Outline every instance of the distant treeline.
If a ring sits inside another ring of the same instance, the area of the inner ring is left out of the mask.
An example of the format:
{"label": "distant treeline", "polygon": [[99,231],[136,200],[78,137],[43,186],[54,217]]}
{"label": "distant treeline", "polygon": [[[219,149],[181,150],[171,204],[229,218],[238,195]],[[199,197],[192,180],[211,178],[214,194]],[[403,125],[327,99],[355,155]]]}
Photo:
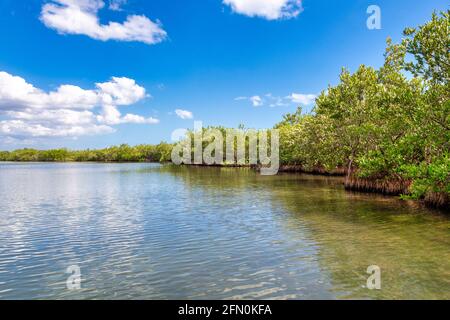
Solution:
{"label": "distant treeline", "polygon": [[12,151],[6,151],[0,152],[0,161],[36,162],[67,162],[71,161],[76,162],[165,162],[170,161],[173,145],[166,143],[161,143],[157,145],[146,145],[130,146],[126,144],[98,150],[88,150],[74,151],[66,149],[41,150],[29,149],[24,149]]}

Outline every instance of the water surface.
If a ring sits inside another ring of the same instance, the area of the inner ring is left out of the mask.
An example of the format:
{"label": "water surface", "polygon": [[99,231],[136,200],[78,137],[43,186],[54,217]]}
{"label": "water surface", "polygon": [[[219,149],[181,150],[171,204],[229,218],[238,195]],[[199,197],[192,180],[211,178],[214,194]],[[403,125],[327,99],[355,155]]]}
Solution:
{"label": "water surface", "polygon": [[[327,299],[395,299],[450,298],[450,220],[444,215],[409,202],[403,202],[391,197],[345,192],[340,179],[303,175],[286,175],[263,177],[250,170],[240,169],[175,167],[152,164],[22,164],[2,163],[0,167],[0,299]],[[382,272],[382,290],[368,290],[365,286],[367,277],[366,270],[369,265],[378,265]],[[67,290],[68,266],[79,265],[82,275],[82,290]]]}

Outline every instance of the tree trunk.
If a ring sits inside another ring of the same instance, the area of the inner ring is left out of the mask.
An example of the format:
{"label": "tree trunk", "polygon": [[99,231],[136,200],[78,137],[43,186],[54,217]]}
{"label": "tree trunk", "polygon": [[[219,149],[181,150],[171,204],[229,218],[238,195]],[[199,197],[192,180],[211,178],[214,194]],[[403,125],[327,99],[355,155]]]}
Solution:
{"label": "tree trunk", "polygon": [[349,184],[352,171],[353,157],[353,156],[349,159],[349,163],[348,166],[346,179],[345,184],[347,185]]}

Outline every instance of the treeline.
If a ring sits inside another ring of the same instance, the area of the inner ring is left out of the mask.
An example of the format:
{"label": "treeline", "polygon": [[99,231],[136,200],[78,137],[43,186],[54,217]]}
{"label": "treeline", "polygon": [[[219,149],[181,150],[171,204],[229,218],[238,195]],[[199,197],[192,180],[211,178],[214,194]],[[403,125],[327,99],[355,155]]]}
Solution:
{"label": "treeline", "polygon": [[431,21],[417,28],[409,28],[404,31],[404,39],[397,45],[388,39],[384,65],[379,70],[363,65],[353,74],[344,69],[341,74],[339,84],[328,88],[317,98],[314,110],[309,114],[303,114],[301,110],[294,114],[286,115],[283,121],[277,125],[281,138],[281,160],[286,165],[299,166],[305,170],[342,171],[346,173],[346,187],[353,190],[372,191],[390,194],[402,194],[409,198],[424,199],[429,203],[438,206],[448,206],[450,191],[450,53],[450,11],[432,15]]}
{"label": "treeline", "polygon": [[[259,168],[263,165],[261,162],[260,147],[257,142],[266,139],[265,160],[270,162],[271,150],[271,130],[265,129],[255,129],[247,128],[242,124],[237,128],[229,128],[221,126],[210,126],[195,130],[187,130],[185,136],[178,143],[178,148],[174,153],[179,155],[183,164],[214,165],[237,167],[252,167]],[[196,147],[200,148],[198,154],[202,154],[201,158],[196,159]],[[183,158],[187,155],[187,159]]]}
{"label": "treeline", "polygon": [[36,162],[125,162],[165,162],[170,161],[173,145],[166,143],[161,143],[157,145],[146,145],[130,146],[125,144],[108,148],[95,150],[88,150],[74,151],[66,149],[41,150],[29,149],[24,149],[7,152],[9,151],[0,152],[0,161]]}

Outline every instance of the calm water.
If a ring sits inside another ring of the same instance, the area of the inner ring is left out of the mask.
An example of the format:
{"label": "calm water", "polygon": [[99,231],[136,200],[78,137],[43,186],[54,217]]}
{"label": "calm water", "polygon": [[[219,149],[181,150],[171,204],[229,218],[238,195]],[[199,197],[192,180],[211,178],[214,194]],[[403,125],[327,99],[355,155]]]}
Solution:
{"label": "calm water", "polygon": [[[450,299],[450,220],[443,215],[394,198],[344,192],[339,179],[299,175],[264,177],[246,169],[186,168],[148,164],[0,164],[0,299],[281,299],[306,299],[441,298]],[[368,265],[379,265],[382,273],[382,289],[374,291],[365,289]],[[78,264],[82,274],[82,290],[71,291],[66,288],[67,267]]]}

